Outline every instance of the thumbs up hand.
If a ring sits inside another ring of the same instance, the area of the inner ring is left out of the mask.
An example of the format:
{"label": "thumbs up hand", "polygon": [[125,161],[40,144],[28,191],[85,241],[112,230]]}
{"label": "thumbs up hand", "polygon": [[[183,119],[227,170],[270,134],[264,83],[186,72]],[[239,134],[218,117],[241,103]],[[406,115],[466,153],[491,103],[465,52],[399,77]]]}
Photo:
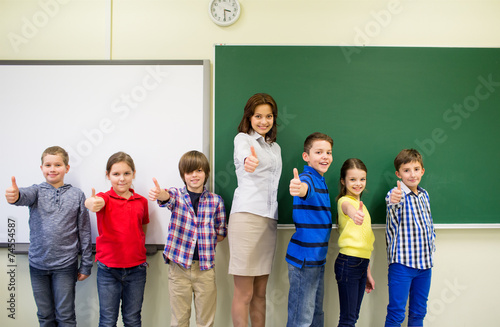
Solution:
{"label": "thumbs up hand", "polygon": [[157,200],[160,193],[161,193],[161,189],[159,184],[155,177],[154,179],[153,177],[153,181],[155,185],[155,187],[151,188],[149,192],[149,200],[153,201]]}
{"label": "thumbs up hand", "polygon": [[154,201],[158,200],[164,202],[164,201],[168,201],[170,197],[169,193],[165,190],[161,188],[156,178],[153,178],[153,180],[155,187],[151,188],[149,192],[149,200]]}
{"label": "thumbs up hand", "polygon": [[365,215],[363,211],[363,203],[364,202],[360,201],[359,209],[355,212],[354,217],[352,218],[355,224],[358,225],[362,225],[362,224],[364,220]]}
{"label": "thumbs up hand", "polygon": [[299,172],[297,168],[293,168],[293,178],[290,182],[290,195],[293,196],[304,196],[303,189],[302,182],[300,181]]}
{"label": "thumbs up hand", "polygon": [[253,173],[259,164],[259,159],[258,161],[257,155],[253,146],[250,147],[251,153],[252,154],[245,158],[244,165],[244,169],[246,172]]}
{"label": "thumbs up hand", "polygon": [[390,196],[390,203],[399,203],[401,200],[403,193],[401,189],[401,183],[398,179],[397,184],[397,188],[394,188],[391,193]]}
{"label": "thumbs up hand", "polygon": [[92,194],[85,202],[85,207],[91,211],[93,212],[97,212],[101,210],[105,205],[105,203],[104,199],[98,196],[96,196],[96,192],[94,188],[92,188]]}
{"label": "thumbs up hand", "polygon": [[7,188],[5,194],[7,202],[12,204],[13,203],[17,202],[17,201],[19,198],[19,189],[16,183],[16,180],[14,176],[12,176],[11,179],[12,184],[11,187]]}

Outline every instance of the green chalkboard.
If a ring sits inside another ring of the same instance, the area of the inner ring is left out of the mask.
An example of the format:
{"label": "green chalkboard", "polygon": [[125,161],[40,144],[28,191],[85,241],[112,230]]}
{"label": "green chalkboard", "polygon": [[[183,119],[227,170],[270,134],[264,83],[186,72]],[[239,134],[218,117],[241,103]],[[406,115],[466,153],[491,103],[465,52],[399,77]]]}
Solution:
{"label": "green chalkboard", "polygon": [[500,158],[500,48],[361,47],[313,46],[215,46],[214,125],[214,146],[215,192],[222,195],[229,211],[236,182],[233,161],[233,141],[247,99],[256,92],[270,93],[277,102],[279,110],[278,119],[279,129],[277,141],[282,149],[283,168],[278,195],[280,224],[292,224],[292,199],[287,190],[294,166],[301,171],[304,163],[301,157],[303,142],[307,135],[317,131],[329,134],[334,140],[334,161],[325,176],[332,200],[332,213],[336,216],[335,198],[338,193],[339,169],[345,160],[352,157],[361,158],[368,168],[367,187],[362,199],[368,208],[375,224],[385,224],[385,195],[396,183],[393,160],[402,148],[416,148],[423,154],[426,172],[420,185],[429,191],[434,221],[438,224],[500,224],[500,215],[495,205],[499,198],[500,175],[498,169]]}

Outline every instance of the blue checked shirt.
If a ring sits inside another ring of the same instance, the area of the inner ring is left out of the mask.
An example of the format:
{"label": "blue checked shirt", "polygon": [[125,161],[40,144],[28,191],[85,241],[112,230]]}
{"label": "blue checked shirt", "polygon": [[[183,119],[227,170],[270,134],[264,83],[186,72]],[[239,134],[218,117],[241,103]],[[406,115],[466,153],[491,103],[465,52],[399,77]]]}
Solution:
{"label": "blue checked shirt", "polygon": [[158,202],[161,207],[167,207],[172,213],[168,229],[168,236],[164,251],[164,257],[180,265],[185,268],[190,268],[191,266],[196,244],[198,243],[200,270],[207,270],[213,268],[215,264],[215,250],[217,242],[217,235],[223,236],[227,236],[227,229],[224,203],[221,197],[204,189],[200,197],[196,216],[188,193],[186,187],[179,189],[171,187],[168,191],[171,198],[165,203]]}
{"label": "blue checked shirt", "polygon": [[428,193],[422,188],[418,186],[418,195],[414,194],[404,183],[400,183],[403,194],[400,202],[395,204],[390,203],[390,195],[393,190],[389,191],[386,197],[387,212],[386,219],[386,235],[387,255],[389,264],[394,263],[398,263],[412,268],[421,269],[428,269],[433,267],[433,255],[435,251],[435,232],[431,213]]}

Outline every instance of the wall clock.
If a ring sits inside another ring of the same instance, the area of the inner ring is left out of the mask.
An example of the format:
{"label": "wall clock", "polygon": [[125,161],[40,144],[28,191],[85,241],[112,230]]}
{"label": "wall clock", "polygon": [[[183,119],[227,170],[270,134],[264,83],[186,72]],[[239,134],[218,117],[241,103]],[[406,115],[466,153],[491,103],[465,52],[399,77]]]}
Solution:
{"label": "wall clock", "polygon": [[240,15],[241,9],[238,0],[211,0],[209,3],[209,15],[214,23],[220,26],[228,26],[234,24],[238,19]]}

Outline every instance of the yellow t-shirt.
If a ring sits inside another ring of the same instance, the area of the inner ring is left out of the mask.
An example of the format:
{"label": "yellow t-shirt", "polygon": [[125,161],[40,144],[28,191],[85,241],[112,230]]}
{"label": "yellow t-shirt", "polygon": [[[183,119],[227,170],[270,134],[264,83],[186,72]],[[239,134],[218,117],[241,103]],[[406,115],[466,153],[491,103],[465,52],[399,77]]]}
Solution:
{"label": "yellow t-shirt", "polygon": [[356,225],[352,219],[343,213],[342,208],[342,203],[347,201],[357,209],[359,208],[359,201],[353,197],[347,195],[340,198],[337,205],[338,211],[338,226],[340,235],[338,240],[338,244],[340,249],[340,253],[351,256],[369,259],[373,250],[373,245],[375,238],[371,226],[371,218],[366,206],[363,205],[364,219],[363,223],[360,225]]}

